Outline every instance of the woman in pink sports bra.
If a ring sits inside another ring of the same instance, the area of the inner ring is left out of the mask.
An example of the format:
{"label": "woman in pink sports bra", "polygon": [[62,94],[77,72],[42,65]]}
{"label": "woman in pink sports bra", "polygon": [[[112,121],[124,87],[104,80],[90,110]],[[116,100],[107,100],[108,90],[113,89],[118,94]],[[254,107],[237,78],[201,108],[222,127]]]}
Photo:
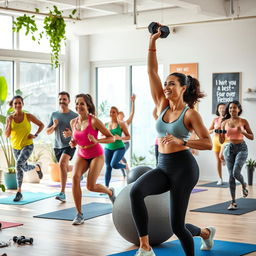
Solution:
{"label": "woman in pink sports bra", "polygon": [[242,191],[243,197],[248,197],[248,191],[244,179],[241,173],[242,168],[246,160],[248,155],[248,151],[247,146],[244,140],[244,136],[249,139],[253,141],[254,136],[247,120],[239,117],[242,113],[242,109],[241,104],[237,101],[233,101],[228,104],[226,108],[225,113],[221,127],[222,131],[219,135],[220,143],[224,143],[226,136],[229,142],[225,146],[223,154],[226,162],[229,173],[229,184],[232,201],[228,207],[228,210],[234,210],[237,208],[236,197],[236,179],[242,184]]}
{"label": "woman in pink sports bra", "polygon": [[225,145],[220,144],[219,139],[219,131],[221,127],[221,123],[223,116],[224,118],[225,110],[225,105],[224,103],[220,103],[217,105],[216,112],[217,117],[214,118],[209,129],[208,128],[210,134],[214,133],[214,135],[212,138],[213,147],[212,150],[214,151],[217,162],[217,168],[219,179],[217,183],[217,185],[221,185],[223,184],[222,175],[222,160],[224,160],[223,157],[223,146]]}
{"label": "woman in pink sports bra", "polygon": [[[78,153],[74,167],[73,184],[72,188],[73,196],[77,211],[77,215],[73,221],[72,225],[78,225],[83,223],[84,219],[81,206],[82,194],[80,183],[81,176],[88,170],[89,170],[87,177],[87,189],[91,191],[105,193],[109,195],[110,199],[113,203],[115,199],[114,189],[110,188],[110,189],[101,184],[96,184],[97,179],[99,176],[104,164],[104,152],[102,146],[98,143],[111,143],[115,141],[114,136],[107,130],[102,122],[95,117],[95,107],[92,98],[89,94],[78,94],[76,97],[76,110],[79,116],[70,122],[73,134],[69,145],[72,147],[78,146]],[[98,139],[98,132],[101,132],[105,137],[101,139]]]}

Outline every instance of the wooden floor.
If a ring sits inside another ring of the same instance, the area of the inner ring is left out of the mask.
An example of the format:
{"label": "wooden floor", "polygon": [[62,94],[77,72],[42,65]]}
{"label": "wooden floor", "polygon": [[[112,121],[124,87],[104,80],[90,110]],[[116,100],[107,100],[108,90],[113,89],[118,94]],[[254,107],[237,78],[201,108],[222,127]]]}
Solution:
{"label": "wooden floor", "polygon": [[[16,256],[20,255],[33,256],[47,256],[51,255],[58,256],[68,255],[73,256],[103,256],[136,248],[131,244],[123,239],[115,229],[112,220],[111,214],[85,221],[84,225],[76,226],[72,226],[70,221],[42,219],[32,217],[35,215],[67,208],[74,206],[71,192],[68,188],[67,193],[68,198],[66,203],[60,203],[53,198],[48,199],[25,205],[18,206],[10,205],[0,205],[0,220],[12,222],[20,222],[24,224],[23,226],[5,229],[0,232],[0,241],[6,241],[10,239],[15,235],[23,235],[34,238],[34,245],[18,246],[14,244],[7,248],[0,248],[0,255],[5,252],[9,256]],[[221,240],[250,243],[256,244],[256,211],[250,213],[238,216],[233,215],[213,214],[208,213],[188,212],[187,217],[187,222],[203,227],[210,225],[216,226],[217,230],[215,238]],[[226,201],[230,199],[229,190],[224,188],[208,188],[208,191],[191,194],[189,209],[197,208]],[[58,189],[49,187],[45,184],[24,184],[24,190],[30,191],[53,192],[58,191]],[[108,199],[83,197],[83,203],[96,202],[109,202]],[[256,186],[249,186],[249,198],[256,198]],[[237,186],[237,197],[241,196],[241,186]],[[114,182],[113,186],[119,187],[124,181]],[[14,194],[16,191],[8,191],[7,194]],[[177,238],[173,235],[170,240],[174,240]],[[256,256],[256,252],[247,255]]]}

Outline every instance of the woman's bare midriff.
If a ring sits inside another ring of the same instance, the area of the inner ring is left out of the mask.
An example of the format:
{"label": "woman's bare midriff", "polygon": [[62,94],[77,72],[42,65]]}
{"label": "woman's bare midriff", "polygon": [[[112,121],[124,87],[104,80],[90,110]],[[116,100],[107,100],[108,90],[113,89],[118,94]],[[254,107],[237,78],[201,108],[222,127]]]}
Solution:
{"label": "woman's bare midriff", "polygon": [[174,145],[162,144],[159,140],[159,146],[158,151],[161,153],[165,154],[177,152],[182,151],[188,149],[188,147],[181,145]]}

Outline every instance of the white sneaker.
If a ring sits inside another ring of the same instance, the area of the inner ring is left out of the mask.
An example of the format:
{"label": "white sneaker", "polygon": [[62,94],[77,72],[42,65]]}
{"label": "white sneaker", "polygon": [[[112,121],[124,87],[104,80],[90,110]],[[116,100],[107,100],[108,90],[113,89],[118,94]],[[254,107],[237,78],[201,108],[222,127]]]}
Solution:
{"label": "white sneaker", "polygon": [[221,179],[219,179],[217,183],[217,185],[223,185],[223,180]]}
{"label": "white sneaker", "polygon": [[213,240],[216,230],[216,228],[214,227],[210,227],[212,226],[206,228],[210,231],[210,233],[209,237],[210,238],[206,239],[201,238],[201,245],[200,250],[209,250],[213,247],[214,243],[214,240]]}
{"label": "white sneaker", "polygon": [[152,248],[151,249],[150,251],[147,251],[141,248],[138,248],[140,249],[136,252],[135,256],[156,256]]}
{"label": "white sneaker", "polygon": [[77,214],[75,218],[72,223],[72,225],[79,225],[84,223],[84,219],[83,214],[77,213]]}

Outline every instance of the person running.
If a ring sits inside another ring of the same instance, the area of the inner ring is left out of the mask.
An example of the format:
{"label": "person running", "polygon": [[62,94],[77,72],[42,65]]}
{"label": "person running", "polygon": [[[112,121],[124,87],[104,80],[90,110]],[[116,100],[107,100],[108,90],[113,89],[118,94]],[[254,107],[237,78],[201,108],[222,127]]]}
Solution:
{"label": "person running", "polygon": [[[17,202],[22,200],[22,195],[21,190],[23,179],[23,172],[31,171],[32,170],[36,170],[40,180],[44,177],[41,169],[41,165],[38,163],[35,165],[28,164],[28,159],[32,153],[34,148],[33,141],[39,134],[44,128],[44,124],[37,118],[33,115],[29,113],[23,112],[24,101],[21,96],[18,95],[13,97],[9,104],[15,111],[7,118],[6,123],[5,133],[6,137],[10,137],[11,145],[16,162],[16,171],[17,183],[18,187],[16,195],[13,201]],[[31,122],[38,126],[38,128],[35,134],[31,134]]]}
{"label": "person running", "polygon": [[248,155],[248,151],[247,146],[244,140],[244,136],[245,137],[253,141],[254,136],[247,120],[239,117],[242,112],[242,107],[239,101],[233,101],[228,104],[226,108],[224,117],[221,126],[222,132],[219,137],[220,143],[224,143],[226,137],[228,139],[228,143],[226,144],[223,152],[229,173],[229,185],[231,197],[232,201],[228,207],[228,210],[234,210],[237,208],[236,197],[236,179],[242,184],[242,191],[243,197],[247,197],[248,193],[247,186],[241,173],[242,168],[246,160]]}
{"label": "person running", "polygon": [[[158,134],[159,150],[158,164],[156,168],[146,173],[137,179],[131,189],[130,195],[132,212],[135,224],[139,235],[140,247],[135,256],[156,256],[149,243],[148,230],[148,217],[147,210],[144,199],[150,195],[160,194],[165,192],[170,191],[170,212],[172,229],[174,233],[179,239],[186,256],[195,256],[193,236],[201,236],[202,245],[200,250],[210,250],[213,245],[213,239],[215,232],[215,227],[209,227],[202,229],[190,224],[185,225],[185,217],[191,192],[198,180],[199,176],[199,168],[195,159],[188,148],[193,148],[201,150],[211,150],[212,146],[211,140],[208,131],[204,125],[200,115],[194,108],[195,103],[205,95],[200,90],[200,85],[197,79],[185,75],[181,73],[173,73],[168,76],[163,87],[158,72],[158,66],[156,54],[156,41],[161,35],[160,26],[157,33],[152,35],[149,42],[148,61],[148,72],[152,97],[157,108],[157,112],[158,118],[156,122],[156,129]],[[190,132],[194,130],[199,139],[189,140]]]}
{"label": "person running", "polygon": [[210,127],[209,128],[209,132],[210,134],[214,133],[214,136],[212,137],[213,149],[217,162],[217,168],[219,179],[217,183],[217,185],[221,185],[223,184],[222,173],[222,166],[223,162],[222,160],[223,146],[219,141],[219,132],[221,127],[221,123],[225,113],[225,105],[224,103],[220,103],[217,105],[216,112],[216,116],[213,120]]}
{"label": "person running", "polygon": [[[87,189],[91,191],[109,194],[108,195],[113,204],[114,203],[115,197],[115,192],[113,188],[109,189],[103,185],[96,183],[104,164],[104,154],[102,146],[98,143],[110,143],[116,141],[113,135],[107,130],[102,122],[95,117],[95,107],[92,98],[89,94],[78,94],[76,97],[76,110],[78,114],[77,118],[71,120],[70,124],[73,132],[72,138],[69,145],[73,148],[78,145],[78,151],[76,161],[74,166],[74,170],[72,190],[75,204],[78,213],[72,223],[74,225],[78,225],[84,223],[84,218],[81,205],[82,197],[82,193],[80,183],[81,176],[88,170],[87,181]],[[102,133],[106,137],[104,138],[98,139],[98,132]]]}
{"label": "person running", "polygon": [[[112,170],[113,168],[118,169],[123,169],[127,166],[121,163],[120,162],[123,157],[125,153],[125,146],[123,140],[130,140],[130,135],[126,125],[118,120],[118,115],[119,111],[116,107],[112,106],[110,110],[110,115],[111,121],[105,125],[107,128],[115,138],[115,142],[110,143],[106,145],[104,150],[105,154],[106,171],[105,174],[105,184],[108,188],[111,178]],[[121,135],[124,134],[124,136]]]}
{"label": "person running", "polygon": [[61,172],[60,173],[61,186],[61,190],[59,194],[55,198],[65,203],[66,199],[65,190],[67,179],[67,173],[71,168],[69,165],[69,161],[72,160],[73,156],[75,152],[76,148],[71,148],[69,144],[71,137],[71,132],[70,121],[79,115],[69,109],[70,97],[68,92],[63,91],[58,94],[59,106],[59,110],[51,114],[50,121],[47,127],[46,131],[48,135],[55,133],[54,151],[56,158],[59,163]]}
{"label": "person running", "polygon": [[[132,123],[135,111],[135,104],[136,96],[134,93],[131,97],[131,112],[129,117],[125,122],[124,118],[125,116],[123,112],[121,111],[119,111],[118,116],[118,120],[125,123],[124,124],[127,126],[127,130],[131,124]],[[128,171],[129,171],[129,167],[126,159],[125,156],[124,156],[121,161],[123,163],[127,166],[126,167],[125,169],[121,169],[122,171],[123,177],[127,176],[126,175],[125,170]],[[130,146],[130,141],[128,140],[124,140],[125,149],[125,153],[126,153]],[[123,134],[122,135],[123,137]]]}

